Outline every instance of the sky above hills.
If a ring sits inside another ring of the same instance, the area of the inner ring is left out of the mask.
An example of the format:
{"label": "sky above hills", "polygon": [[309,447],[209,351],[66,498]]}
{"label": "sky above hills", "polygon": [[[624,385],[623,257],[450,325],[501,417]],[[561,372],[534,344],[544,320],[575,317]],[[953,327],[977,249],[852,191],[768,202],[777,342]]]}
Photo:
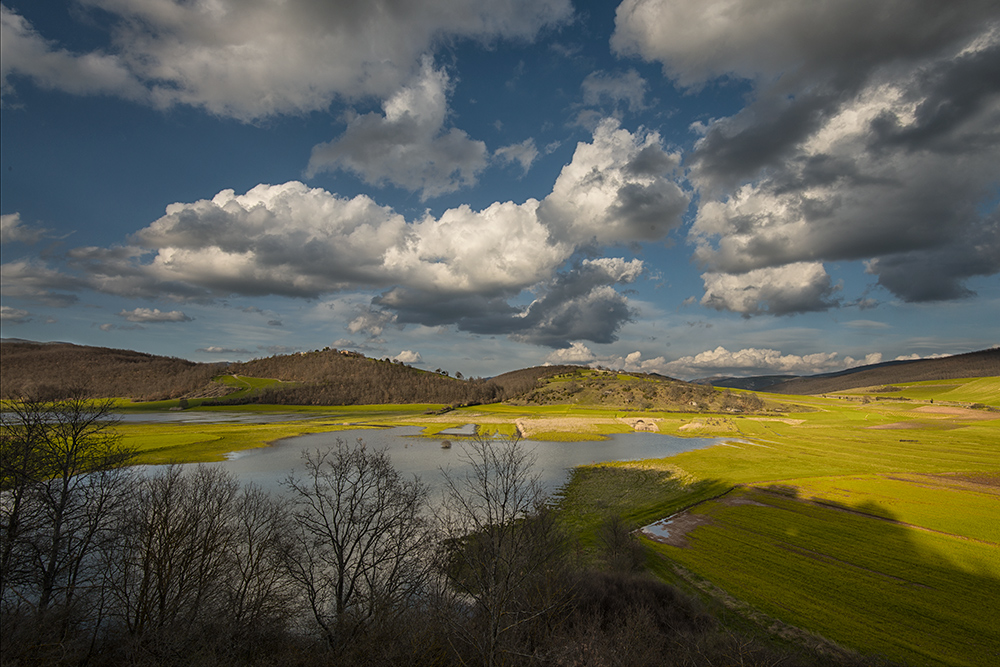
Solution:
{"label": "sky above hills", "polygon": [[691,378],[720,374],[817,373],[873,362],[985,349],[1000,341],[1000,5],[992,1],[866,0],[803,3],[756,0],[626,0],[620,4],[558,0],[188,0],[4,0],[2,7],[0,145],[2,236],[2,336],[126,348],[202,361],[237,360],[330,346],[477,377],[544,363],[584,363]]}

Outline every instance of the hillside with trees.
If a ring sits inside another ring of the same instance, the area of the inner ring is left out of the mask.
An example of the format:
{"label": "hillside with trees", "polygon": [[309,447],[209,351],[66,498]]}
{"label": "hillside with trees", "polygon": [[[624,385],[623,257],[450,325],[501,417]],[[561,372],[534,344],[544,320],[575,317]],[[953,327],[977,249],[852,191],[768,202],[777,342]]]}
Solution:
{"label": "hillside with trees", "polygon": [[[504,402],[522,405],[591,405],[627,410],[654,410],[748,412],[763,409],[763,403],[753,393],[719,391],[709,385],[685,382],[655,374],[621,372],[566,365],[520,369],[489,378],[466,378],[459,372],[421,370],[393,360],[370,358],[356,352],[332,349],[273,356],[240,363],[202,363],[132,351],[58,343],[5,340],[0,344],[3,395],[54,398],[77,395],[93,398],[119,397],[140,401],[188,398],[208,398],[208,404],[343,405],[432,403],[458,406]],[[895,383],[967,377],[1000,376],[1000,348],[942,358],[888,363],[819,376],[792,379],[766,387],[765,391],[788,394],[820,394]],[[281,382],[228,397],[237,387],[217,380],[222,376],[275,379]]]}
{"label": "hillside with trees", "polygon": [[[184,398],[213,398],[213,404],[337,405],[430,403],[462,405],[505,401],[532,389],[540,379],[575,368],[567,365],[517,370],[491,379],[467,378],[441,370],[424,371],[387,359],[374,359],[355,352],[329,349],[274,356],[241,363],[202,363],[132,351],[58,343],[5,340],[0,343],[0,373],[3,396],[31,396],[37,398],[58,398],[74,395],[96,398],[116,397],[144,401]],[[224,396],[237,390],[213,379],[223,375],[276,379],[288,384],[262,388],[227,400]]]}
{"label": "hillside with trees", "polygon": [[270,378],[297,383],[291,386],[273,386],[236,399],[218,398],[213,404],[251,403],[295,405],[340,405],[421,403],[462,404],[490,403],[505,400],[506,394],[502,387],[494,382],[478,378],[470,379],[452,377],[443,371],[424,371],[387,359],[372,359],[354,352],[325,349],[310,352],[276,356],[230,365],[226,372],[241,376]]}
{"label": "hillside with trees", "polygon": [[126,350],[75,345],[68,343],[40,343],[28,341],[4,340],[0,345],[0,381],[4,397],[15,395],[29,395],[38,398],[62,398],[74,393],[92,398],[124,397],[139,401],[171,399],[197,395],[209,389],[213,377],[224,371],[225,364],[208,364]]}

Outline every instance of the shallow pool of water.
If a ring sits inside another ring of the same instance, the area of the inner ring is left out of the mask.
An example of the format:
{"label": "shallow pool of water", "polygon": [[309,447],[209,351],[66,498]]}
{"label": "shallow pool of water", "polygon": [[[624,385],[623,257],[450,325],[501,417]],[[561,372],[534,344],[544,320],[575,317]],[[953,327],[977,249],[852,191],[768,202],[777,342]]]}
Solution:
{"label": "shallow pool of water", "polygon": [[[453,447],[442,448],[442,437],[422,437],[420,427],[395,427],[383,429],[359,429],[297,436],[279,440],[267,447],[233,452],[226,461],[205,465],[219,466],[234,473],[244,482],[252,482],[270,491],[281,491],[281,481],[300,468],[303,449],[313,450],[334,445],[339,437],[350,444],[360,438],[368,447],[386,449],[395,467],[406,475],[416,475],[434,490],[440,486],[442,469],[461,475],[466,469],[463,440],[450,436]],[[579,465],[609,461],[660,458],[717,444],[723,440],[716,438],[682,438],[655,433],[612,434],[606,441],[560,442],[526,440],[521,442],[535,457],[535,471],[548,494],[557,491],[568,479],[569,470]]]}

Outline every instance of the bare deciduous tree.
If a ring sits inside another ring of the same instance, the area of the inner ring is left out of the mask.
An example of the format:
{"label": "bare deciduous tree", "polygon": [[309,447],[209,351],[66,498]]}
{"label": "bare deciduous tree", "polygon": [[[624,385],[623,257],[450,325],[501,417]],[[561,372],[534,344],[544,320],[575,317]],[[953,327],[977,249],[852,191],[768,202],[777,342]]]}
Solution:
{"label": "bare deciduous tree", "polygon": [[555,609],[564,599],[560,574],[565,548],[552,512],[545,505],[545,494],[533,470],[534,456],[521,446],[517,438],[495,440],[479,437],[466,445],[463,456],[467,469],[462,475],[444,471],[445,489],[440,517],[447,537],[441,564],[459,601],[471,602],[474,607],[473,623],[457,628],[474,648],[483,664],[490,667],[504,662],[504,657],[515,650],[509,638],[531,621]]}
{"label": "bare deciduous tree", "polygon": [[43,612],[54,604],[69,606],[84,584],[90,580],[85,570],[96,566],[95,555],[100,545],[111,533],[115,508],[123,502],[132,474],[126,467],[135,453],[124,446],[114,428],[119,420],[113,411],[113,402],[87,400],[79,393],[69,398],[51,401],[28,399],[12,401],[3,419],[0,459],[5,496],[2,504],[2,594],[6,600],[12,594]]}
{"label": "bare deciduous tree", "polygon": [[292,499],[292,516],[295,527],[295,548],[288,558],[289,570],[304,592],[316,621],[330,645],[336,647],[378,614],[383,622],[395,611],[404,607],[423,591],[429,568],[427,553],[431,537],[429,522],[424,515],[427,496],[427,487],[416,478],[407,480],[394,468],[385,450],[369,450],[360,440],[353,447],[338,439],[336,445],[324,451],[303,452],[304,477],[292,476],[285,482]]}
{"label": "bare deciduous tree", "polygon": [[223,583],[229,571],[228,551],[233,532],[235,499],[239,488],[235,479],[219,470],[200,466],[194,473],[185,475],[179,466],[170,466],[165,471],[148,477],[137,494],[133,506],[124,519],[116,564],[115,591],[122,620],[129,633],[135,636],[165,628],[179,632],[204,619],[208,611],[214,611],[223,593]]}

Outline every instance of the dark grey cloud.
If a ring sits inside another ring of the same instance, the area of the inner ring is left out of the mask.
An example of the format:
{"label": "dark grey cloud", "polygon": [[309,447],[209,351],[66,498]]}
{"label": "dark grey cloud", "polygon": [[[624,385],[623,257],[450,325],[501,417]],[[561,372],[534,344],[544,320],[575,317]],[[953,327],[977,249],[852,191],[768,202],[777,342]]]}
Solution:
{"label": "dark grey cloud", "polygon": [[770,0],[703,0],[694,4],[685,0],[624,0],[617,9],[616,28],[610,44],[616,52],[662,63],[665,74],[685,87],[695,87],[717,78],[734,76],[768,84],[778,81],[787,89],[804,88],[817,81],[835,80],[841,89],[864,78],[871,69],[941,53],[987,28],[1000,14],[996,4],[990,0],[972,0],[956,3],[943,3],[936,0],[887,0],[874,4],[865,0],[844,0],[822,3],[775,3]]}
{"label": "dark grey cloud", "polygon": [[989,48],[960,55],[955,59],[936,63],[919,74],[912,95],[917,101],[913,122],[904,125],[896,114],[887,113],[872,121],[873,138],[872,149],[902,146],[910,151],[925,149],[936,150],[958,155],[965,152],[980,150],[1000,142],[1000,128],[993,126],[982,127],[974,123],[975,117],[988,109],[1000,93],[1000,43]]}
{"label": "dark grey cloud", "polygon": [[660,145],[647,145],[636,153],[634,157],[624,166],[625,173],[635,176],[660,176],[671,173],[678,167],[676,156],[670,154],[664,151]]}
{"label": "dark grey cloud", "polygon": [[664,182],[651,184],[631,183],[623,184],[617,191],[616,201],[610,208],[611,214],[631,230],[630,237],[652,240],[662,237],[665,233],[664,229],[673,227],[674,221],[680,219],[689,206],[688,198],[678,185]]}
{"label": "dark grey cloud", "polygon": [[868,272],[878,276],[878,284],[907,302],[918,302],[952,300],[974,296],[974,292],[964,285],[963,280],[977,276],[989,276],[1000,272],[1000,207],[993,209],[992,214],[975,231],[975,236],[957,236],[949,242],[937,247],[918,251],[894,254],[872,260],[868,265]]}
{"label": "dark grey cloud", "polygon": [[765,98],[749,106],[734,116],[713,123],[685,162],[693,169],[695,179],[701,182],[702,189],[714,192],[731,188],[746,180],[754,178],[763,168],[779,165],[791,156],[797,145],[818,129],[835,109],[839,96],[837,92],[814,93],[806,94],[793,100],[778,98]]}
{"label": "dark grey cloud", "polygon": [[12,297],[56,307],[68,307],[78,302],[78,296],[72,292],[85,288],[87,284],[85,280],[65,274],[38,261],[32,260],[18,260],[0,265],[0,292],[6,297]]}
{"label": "dark grey cloud", "polygon": [[586,340],[598,343],[609,343],[617,340],[617,333],[624,324],[632,320],[636,314],[625,296],[614,289],[614,285],[632,283],[642,271],[642,263],[636,260],[629,262],[619,259],[585,260],[537,289],[540,294],[527,308],[516,308],[504,297],[468,296],[445,296],[404,288],[397,288],[374,299],[372,304],[394,311],[398,322],[436,326],[453,324],[460,330],[483,335],[507,335],[521,342],[557,348],[568,347],[573,341]]}
{"label": "dark grey cloud", "polygon": [[721,5],[713,0],[692,4],[678,1],[626,0],[619,10],[615,48],[663,63],[665,72],[683,85],[696,86],[723,75],[747,79],[753,87],[746,106],[734,115],[696,126],[704,134],[684,161],[699,195],[699,209],[689,234],[697,261],[706,268],[704,305],[749,314],[784,314],[861,303],[839,299],[822,266],[823,262],[864,260],[881,286],[907,301],[952,299],[968,295],[966,279],[1000,272],[995,250],[994,211],[1000,184],[1000,25],[1000,5],[988,3],[885,2],[877,5],[851,0],[837,3],[768,5],[766,13],[755,0],[727,4],[723,19],[705,23],[695,19],[718,14]]}

